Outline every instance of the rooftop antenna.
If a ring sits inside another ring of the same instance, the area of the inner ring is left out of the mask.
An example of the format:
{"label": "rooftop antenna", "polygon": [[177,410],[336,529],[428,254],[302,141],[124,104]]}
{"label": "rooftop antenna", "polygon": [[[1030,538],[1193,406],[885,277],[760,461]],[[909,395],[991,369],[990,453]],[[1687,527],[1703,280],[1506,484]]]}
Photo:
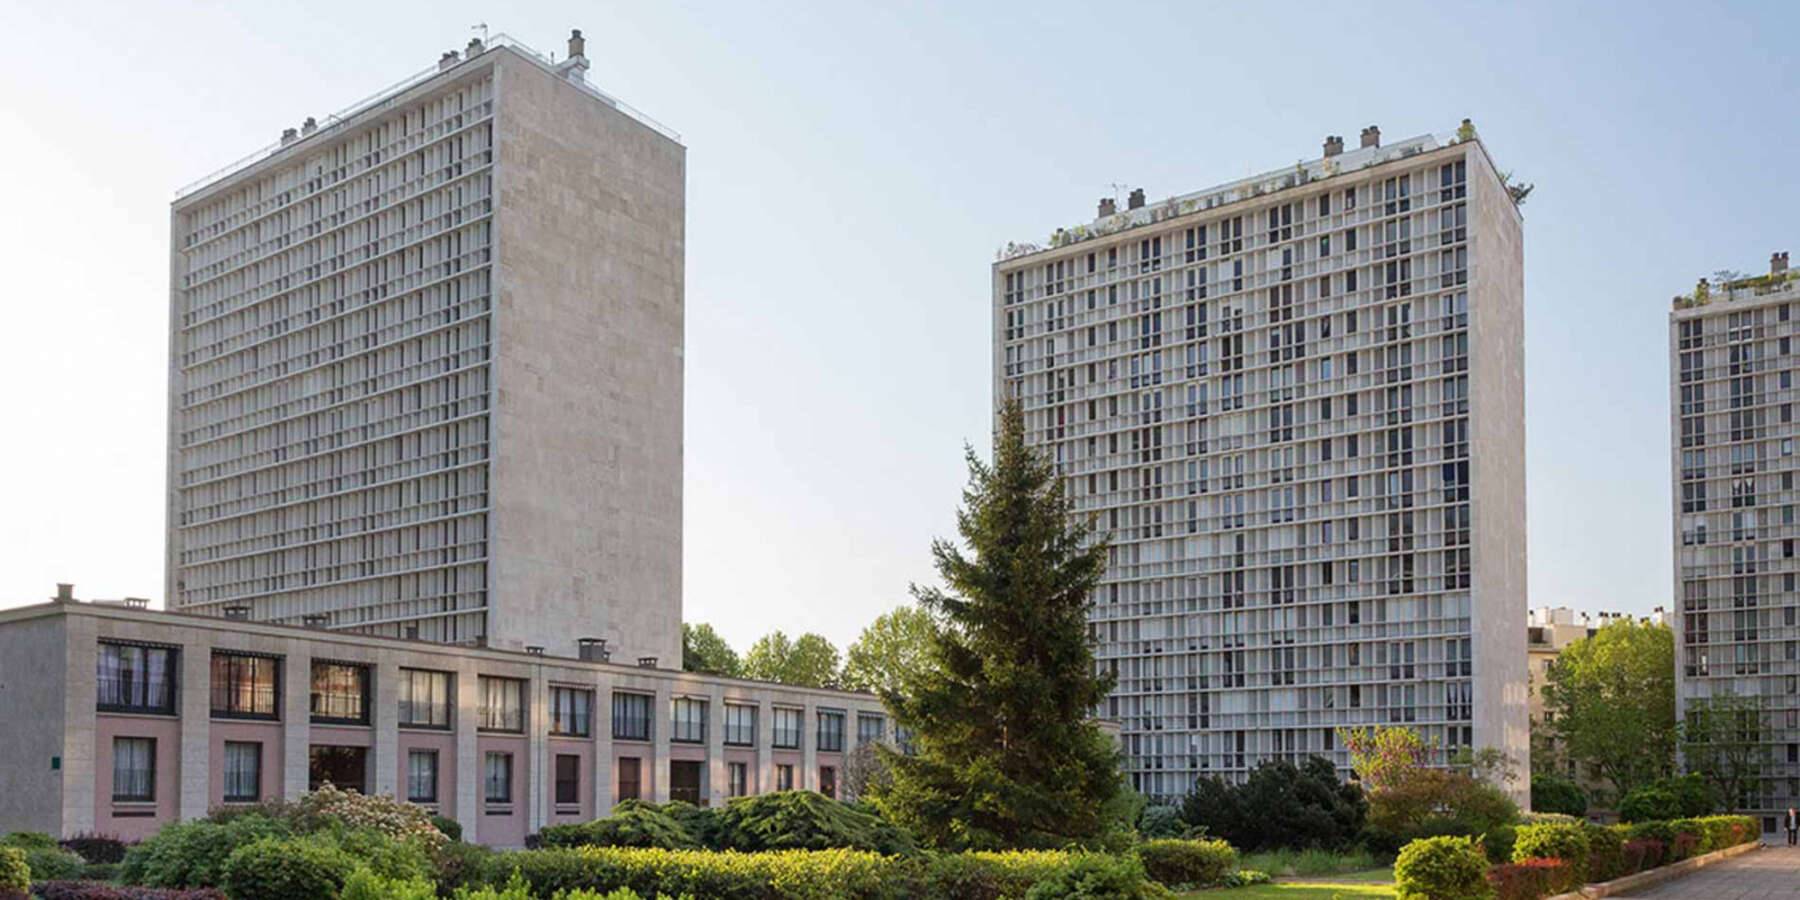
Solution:
{"label": "rooftop antenna", "polygon": [[483,44],[486,44],[489,38],[489,26],[484,21],[471,26],[471,30],[479,31]]}
{"label": "rooftop antenna", "polygon": [[1131,186],[1127,184],[1115,183],[1111,183],[1107,186],[1112,189],[1114,196],[1115,204],[1122,203],[1123,192],[1128,191]]}

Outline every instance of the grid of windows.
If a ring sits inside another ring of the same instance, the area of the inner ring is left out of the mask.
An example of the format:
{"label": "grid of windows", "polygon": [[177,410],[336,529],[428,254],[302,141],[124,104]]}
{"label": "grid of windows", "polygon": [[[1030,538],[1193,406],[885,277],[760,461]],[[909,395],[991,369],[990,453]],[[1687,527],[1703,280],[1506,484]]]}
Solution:
{"label": "grid of windows", "polygon": [[176,452],[171,504],[176,573],[174,606],[215,611],[228,602],[253,604],[258,617],[297,622],[306,614],[328,609],[335,628],[451,642],[477,642],[485,632],[488,486],[487,482],[493,183],[493,79],[489,76],[389,113],[358,133],[177,208],[174,351],[179,374],[171,405],[171,440]]}
{"label": "grid of windows", "polygon": [[1333,177],[1321,188],[1289,180],[1264,198],[1246,192],[1170,212],[1177,221],[1134,228],[1127,237],[1095,239],[1091,252],[1005,260],[996,268],[994,303],[1005,324],[995,365],[1004,397],[1021,403],[1029,441],[1055,464],[1079,516],[1095,518],[1112,543],[1090,623],[1101,668],[1117,680],[1101,714],[1121,722],[1127,766],[1138,791],[1178,798],[1203,774],[1240,777],[1261,760],[1322,754],[1348,767],[1332,733],[1343,724],[1409,723],[1450,748],[1467,744],[1472,732],[1471,669],[1464,647],[1472,627],[1469,295],[1471,192],[1465,153],[1454,151]]}

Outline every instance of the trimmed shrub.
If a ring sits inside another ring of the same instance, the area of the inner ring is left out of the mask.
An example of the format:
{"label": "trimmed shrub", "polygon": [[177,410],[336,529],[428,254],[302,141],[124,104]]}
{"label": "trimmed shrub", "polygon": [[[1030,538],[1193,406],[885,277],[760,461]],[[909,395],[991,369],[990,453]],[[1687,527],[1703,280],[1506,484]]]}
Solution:
{"label": "trimmed shrub", "polygon": [[331,900],[338,896],[348,878],[358,866],[358,860],[331,841],[309,837],[293,839],[264,838],[238,848],[226,861],[221,885],[232,900]]}
{"label": "trimmed shrub", "polygon": [[491,878],[490,870],[494,859],[498,854],[493,850],[481,844],[454,842],[438,849],[434,855],[435,872],[434,878],[440,889],[447,893],[466,887],[477,887],[487,884]]}
{"label": "trimmed shrub", "polygon": [[1519,824],[1535,825],[1540,824],[1580,824],[1583,820],[1573,815],[1556,812],[1540,811],[1521,813],[1518,820]]}
{"label": "trimmed shrub", "polygon": [[1522,860],[1514,863],[1493,866],[1487,873],[1487,880],[1493,888],[1496,900],[1535,900],[1571,890],[1581,882],[1565,861],[1558,859],[1539,858]]}
{"label": "trimmed shrub", "polygon": [[1720,815],[1687,820],[1704,833],[1705,853],[1760,839],[1760,829],[1756,820],[1750,816]]}
{"label": "trimmed shrub", "polygon": [[924,863],[919,893],[927,897],[960,900],[998,900],[1021,897],[1035,884],[1048,878],[1069,865],[1070,853],[1063,851],[1034,850],[1030,851],[986,851],[934,854]]}
{"label": "trimmed shrub", "polygon": [[1250,886],[1269,883],[1273,880],[1269,874],[1262,871],[1250,869],[1242,869],[1227,874],[1222,882],[1222,886],[1230,888]]}
{"label": "trimmed shrub", "polygon": [[365,868],[359,868],[346,879],[339,895],[340,900],[436,900],[437,894],[436,886],[428,879],[405,880],[384,878]]}
{"label": "trimmed shrub", "polygon": [[1597,824],[1585,823],[1581,827],[1588,844],[1588,863],[1585,873],[1577,871],[1576,875],[1584,875],[1583,882],[1597,882],[1608,881],[1626,874],[1623,851],[1624,835],[1618,830]]}
{"label": "trimmed shrub", "polygon": [[433,814],[429,819],[431,825],[452,842],[461,842],[463,835],[463,828],[457,820],[438,814]]}
{"label": "trimmed shrub", "polygon": [[1394,868],[1398,900],[1485,900],[1493,896],[1493,889],[1485,877],[1488,864],[1482,849],[1472,838],[1440,836],[1414,840],[1400,850]]}
{"label": "trimmed shrub", "polygon": [[540,845],[547,848],[592,846],[615,847],[641,847],[667,849],[695,849],[700,846],[690,833],[674,818],[655,805],[627,799],[617,805],[611,815],[587,823],[546,826],[539,834]]}
{"label": "trimmed shrub", "polygon": [[24,851],[15,847],[0,846],[0,894],[9,892],[22,893],[30,888],[31,878]]}
{"label": "trimmed shrub", "polygon": [[867,852],[840,850],[745,853],[610,847],[588,847],[577,849],[551,849],[503,854],[495,859],[493,874],[517,872],[535,896],[549,896],[564,890],[612,891],[622,887],[647,895],[662,893],[729,900],[767,898],[798,898],[802,900],[887,897],[896,894],[906,870],[903,861]]}
{"label": "trimmed shrub", "polygon": [[[1181,819],[1210,836],[1225,839],[1245,853],[1296,847],[1342,848],[1355,842],[1371,809],[1361,787],[1341,781],[1332,761],[1312,755],[1297,766],[1286,761],[1269,760],[1259,764],[1241,784],[1232,784],[1217,775],[1199,779],[1181,805]],[[1146,837],[1160,836],[1144,831]]]}
{"label": "trimmed shrub", "polygon": [[57,841],[48,834],[33,832],[12,832],[0,838],[0,846],[11,847],[24,852],[32,882],[77,878],[85,862],[78,856],[59,847]]}
{"label": "trimmed shrub", "polygon": [[123,861],[127,848],[126,844],[117,837],[92,833],[84,833],[60,842],[62,847],[81,856],[87,863],[119,863]]}
{"label": "trimmed shrub", "polygon": [[24,850],[43,849],[54,849],[58,847],[57,841],[48,834],[39,832],[15,831],[0,837],[0,846],[9,846]]}
{"label": "trimmed shrub", "polygon": [[263,838],[288,836],[293,832],[286,823],[258,815],[239,815],[222,822],[201,819],[164,826],[157,834],[128,850],[120,875],[124,882],[151,887],[174,888],[219,886],[226,860],[239,848]]}
{"label": "trimmed shrub", "polygon": [[52,881],[32,885],[32,895],[40,900],[227,900],[226,895],[215,888],[169,889],[111,885],[87,881]]}
{"label": "trimmed shrub", "polygon": [[1073,857],[1069,866],[1033,886],[1025,895],[1025,900],[1127,900],[1155,896],[1156,892],[1147,881],[1142,864],[1133,855],[1111,856],[1099,854],[1081,854]]}
{"label": "trimmed shrub", "polygon": [[1237,870],[1238,854],[1226,841],[1215,839],[1192,840],[1162,839],[1145,842],[1136,849],[1148,878],[1171,887],[1179,885],[1207,886],[1217,883],[1226,873]]}
{"label": "trimmed shrub", "polygon": [[1491,863],[1498,865],[1510,862],[1513,858],[1513,850],[1517,836],[1516,826],[1511,825],[1500,825],[1491,829],[1481,837],[1485,854]]}
{"label": "trimmed shrub", "polygon": [[912,853],[916,849],[909,835],[889,822],[812,791],[785,791],[734,799],[717,813],[717,847],[744,851],[848,849],[870,851],[886,855]]}
{"label": "trimmed shrub", "polygon": [[1699,854],[1702,837],[1692,832],[1678,830],[1670,846],[1669,858],[1671,862],[1678,862]]}
{"label": "trimmed shrub", "polygon": [[1582,826],[1562,824],[1545,824],[1519,826],[1513,852],[1513,862],[1537,858],[1549,858],[1560,859],[1568,863],[1573,871],[1583,875],[1587,872],[1590,848],[1587,834]]}
{"label": "trimmed shrub", "polygon": [[1666,852],[1666,846],[1662,841],[1652,838],[1639,838],[1625,841],[1622,847],[1624,874],[1633,874],[1660,866]]}
{"label": "trimmed shrub", "polygon": [[1625,825],[1628,840],[1643,839],[1653,839],[1659,841],[1667,848],[1674,840],[1676,832],[1669,822],[1665,821],[1644,822],[1632,823]]}

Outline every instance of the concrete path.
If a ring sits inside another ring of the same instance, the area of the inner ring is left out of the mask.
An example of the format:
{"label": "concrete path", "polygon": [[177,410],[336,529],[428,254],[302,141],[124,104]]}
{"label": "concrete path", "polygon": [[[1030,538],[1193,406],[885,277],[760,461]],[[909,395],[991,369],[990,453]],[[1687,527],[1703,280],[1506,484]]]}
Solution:
{"label": "concrete path", "polygon": [[1800,900],[1800,848],[1781,845],[1754,851],[1645,891],[1627,896],[1665,900]]}

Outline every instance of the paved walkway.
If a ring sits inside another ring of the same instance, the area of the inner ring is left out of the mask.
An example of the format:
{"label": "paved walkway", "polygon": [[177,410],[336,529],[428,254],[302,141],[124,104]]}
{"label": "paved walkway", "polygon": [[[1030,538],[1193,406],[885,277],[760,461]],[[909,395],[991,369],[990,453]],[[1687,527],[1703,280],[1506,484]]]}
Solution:
{"label": "paved walkway", "polygon": [[1800,848],[1782,845],[1754,851],[1645,891],[1627,896],[1666,900],[1800,900]]}

